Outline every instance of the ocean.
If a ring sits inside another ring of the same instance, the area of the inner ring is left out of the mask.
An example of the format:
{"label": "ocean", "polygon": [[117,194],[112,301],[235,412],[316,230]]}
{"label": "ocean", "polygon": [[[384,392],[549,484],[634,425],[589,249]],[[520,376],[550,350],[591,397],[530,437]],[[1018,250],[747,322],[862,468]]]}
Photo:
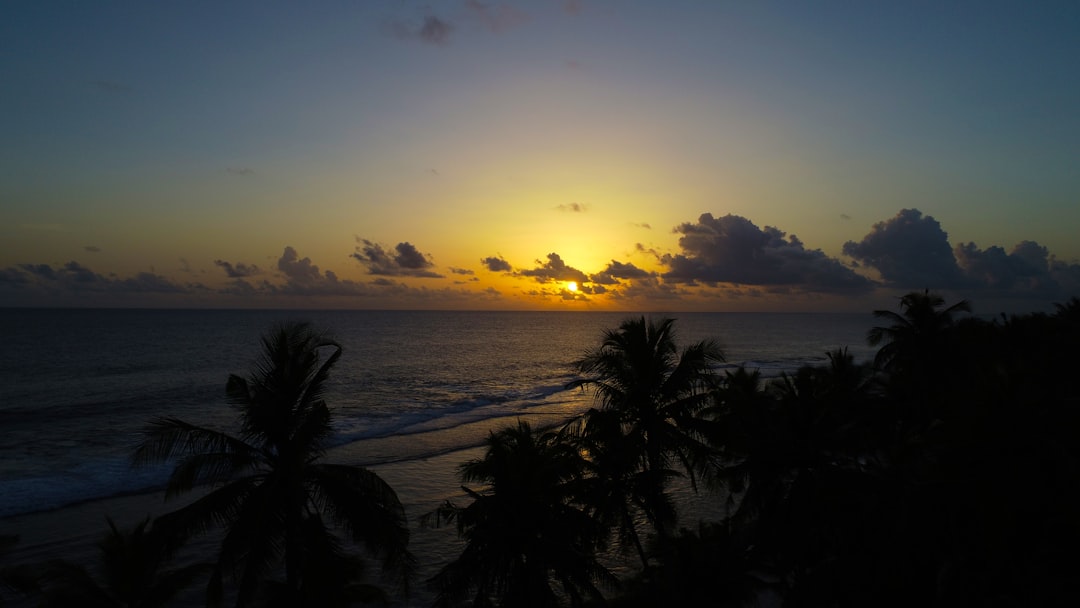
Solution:
{"label": "ocean", "polygon": [[[247,375],[260,353],[259,336],[276,322],[288,319],[308,320],[343,344],[343,354],[331,373],[327,401],[334,414],[335,441],[327,460],[373,468],[394,486],[413,519],[460,494],[455,465],[479,454],[478,448],[488,433],[521,418],[537,425],[555,424],[590,407],[592,395],[565,387],[574,378],[569,363],[599,344],[603,330],[615,328],[630,313],[554,312],[51,310],[7,309],[0,315],[4,348],[0,360],[0,533],[15,534],[26,515],[44,511],[62,513],[73,505],[122,496],[150,494],[163,488],[168,468],[131,468],[130,456],[148,420],[165,415],[224,430],[236,429],[234,411],[225,403],[224,390],[229,374]],[[680,346],[711,337],[721,343],[729,365],[759,369],[765,378],[827,362],[826,351],[846,345],[860,362],[873,357],[864,337],[874,321],[870,314],[716,313],[652,313],[649,317],[673,316]],[[428,542],[444,548],[428,548],[446,557],[446,530]]]}

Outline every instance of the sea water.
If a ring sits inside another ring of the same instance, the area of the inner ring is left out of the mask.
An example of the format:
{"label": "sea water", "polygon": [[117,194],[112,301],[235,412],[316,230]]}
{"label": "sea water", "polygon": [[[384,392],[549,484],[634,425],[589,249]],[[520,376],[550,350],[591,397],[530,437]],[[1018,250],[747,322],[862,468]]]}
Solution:
{"label": "sea water", "polygon": [[[155,417],[172,417],[223,430],[235,430],[235,411],[226,404],[224,389],[229,374],[248,375],[260,353],[259,337],[277,321],[306,320],[335,338],[344,350],[330,377],[327,400],[334,413],[335,445],[349,445],[360,466],[421,459],[478,444],[487,434],[461,432],[473,422],[573,416],[590,404],[590,395],[565,387],[574,378],[570,364],[630,314],[622,313],[533,312],[325,311],[5,310],[0,313],[3,340],[0,352],[0,517],[61,506],[77,501],[161,487],[165,471],[132,469],[129,458],[147,423]],[[826,361],[826,351],[845,345],[862,361],[870,356],[864,337],[872,318],[865,314],[685,313],[666,315],[676,318],[677,341],[684,346],[701,339],[717,339],[729,363],[762,370],[764,378]]]}
{"label": "sea water", "polygon": [[[260,357],[260,336],[276,322],[302,319],[327,332],[343,346],[343,354],[331,372],[326,399],[333,412],[335,433],[328,461],[371,467],[389,481],[410,511],[432,509],[460,492],[454,466],[481,453],[479,447],[490,432],[521,419],[536,425],[557,424],[593,405],[590,393],[566,387],[575,377],[570,363],[599,344],[603,332],[636,315],[626,313],[566,312],[47,310],[0,310],[0,524],[20,515],[113,496],[151,492],[163,487],[169,467],[132,468],[129,458],[149,420],[167,416],[230,432],[237,430],[235,411],[225,401],[225,385],[229,374],[247,375]],[[873,356],[864,339],[873,319],[870,314],[654,313],[649,317],[673,316],[680,347],[705,338],[719,341],[729,366],[746,365],[770,379],[803,366],[827,364],[826,352],[846,345],[861,362]],[[418,536],[444,559],[447,555],[448,529],[435,536]]]}

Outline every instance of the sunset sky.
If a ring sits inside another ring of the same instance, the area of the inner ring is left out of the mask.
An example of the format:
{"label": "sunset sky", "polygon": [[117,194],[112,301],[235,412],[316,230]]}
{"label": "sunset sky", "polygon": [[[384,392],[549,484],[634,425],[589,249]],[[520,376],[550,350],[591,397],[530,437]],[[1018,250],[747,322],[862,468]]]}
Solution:
{"label": "sunset sky", "polygon": [[1080,292],[1080,2],[631,2],[625,1],[81,2],[15,1],[0,6],[0,306],[85,306],[619,310],[652,311],[860,310],[895,306],[897,295],[925,287],[974,301],[977,311],[1045,309]]}

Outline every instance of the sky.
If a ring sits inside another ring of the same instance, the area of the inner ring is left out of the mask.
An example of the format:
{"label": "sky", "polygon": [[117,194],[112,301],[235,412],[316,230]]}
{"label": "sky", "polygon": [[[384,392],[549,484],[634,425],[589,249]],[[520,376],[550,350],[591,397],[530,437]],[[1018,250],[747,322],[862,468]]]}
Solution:
{"label": "sky", "polygon": [[973,302],[977,312],[1045,310],[1080,293],[1080,77],[1080,4],[1073,2],[648,2],[599,0],[286,2],[67,2],[11,0],[0,5],[0,306],[693,311],[857,311],[894,307],[904,292],[927,289]]}

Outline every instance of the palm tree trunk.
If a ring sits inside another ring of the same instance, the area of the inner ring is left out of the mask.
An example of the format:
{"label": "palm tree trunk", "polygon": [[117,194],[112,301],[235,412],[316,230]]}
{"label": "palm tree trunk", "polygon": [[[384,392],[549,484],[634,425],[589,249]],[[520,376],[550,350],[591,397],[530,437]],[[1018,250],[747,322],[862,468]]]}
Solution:
{"label": "palm tree trunk", "polygon": [[642,544],[635,524],[629,512],[624,512],[624,524],[630,532],[631,539],[640,559],[642,566],[644,572],[648,567],[648,561],[647,556]]}

